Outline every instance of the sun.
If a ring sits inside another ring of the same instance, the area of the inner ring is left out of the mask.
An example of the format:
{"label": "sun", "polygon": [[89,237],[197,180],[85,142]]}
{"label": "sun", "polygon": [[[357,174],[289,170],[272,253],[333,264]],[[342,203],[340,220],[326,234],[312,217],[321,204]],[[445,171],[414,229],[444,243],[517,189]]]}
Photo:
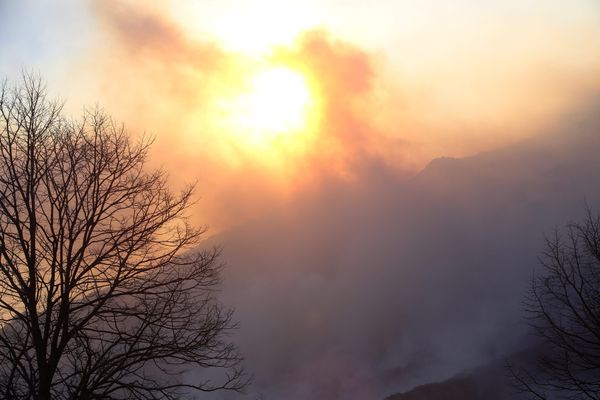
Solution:
{"label": "sun", "polygon": [[304,126],[311,98],[309,89],[302,75],[288,68],[282,67],[274,67],[261,72],[254,76],[251,82],[251,91],[243,96],[244,109],[241,117],[243,124],[255,134],[261,137],[269,137],[301,130]]}
{"label": "sun", "polygon": [[295,135],[307,130],[310,124],[310,116],[311,110],[314,106],[314,100],[307,80],[300,72],[285,66],[274,66],[259,71],[250,77],[244,90],[230,105],[230,113],[236,127],[241,135],[254,145],[267,144],[281,139],[285,136]]}

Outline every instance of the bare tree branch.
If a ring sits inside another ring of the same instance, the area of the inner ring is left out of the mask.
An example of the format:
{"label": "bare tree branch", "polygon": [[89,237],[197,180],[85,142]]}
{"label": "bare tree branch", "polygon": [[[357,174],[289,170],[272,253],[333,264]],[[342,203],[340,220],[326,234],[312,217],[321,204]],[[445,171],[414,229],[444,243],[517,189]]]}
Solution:
{"label": "bare tree branch", "polygon": [[556,232],[554,236],[546,240],[546,247],[541,259],[543,273],[533,279],[525,304],[525,311],[529,322],[538,336],[544,341],[546,350],[538,359],[535,368],[523,369],[512,368],[512,374],[520,390],[537,399],[579,399],[600,400],[600,217],[596,215],[588,208],[587,218],[581,223],[575,223],[568,226],[564,236]]}
{"label": "bare tree branch", "polygon": [[[235,346],[227,341],[227,335],[234,327],[231,311],[222,308],[215,297],[221,267],[218,249],[197,251],[204,229],[192,226],[186,215],[193,193],[191,185],[175,195],[168,188],[164,171],[148,171],[145,165],[151,141],[144,139],[134,144],[124,129],[99,110],[89,111],[81,121],[68,121],[61,116],[61,104],[47,100],[41,79],[25,74],[21,86],[11,87],[5,82],[0,89],[0,393],[15,399],[174,399],[183,393],[226,389],[241,390],[246,383],[245,373],[239,368],[241,358]],[[223,370],[221,381],[208,379],[192,383],[180,379],[180,375],[189,368]]]}

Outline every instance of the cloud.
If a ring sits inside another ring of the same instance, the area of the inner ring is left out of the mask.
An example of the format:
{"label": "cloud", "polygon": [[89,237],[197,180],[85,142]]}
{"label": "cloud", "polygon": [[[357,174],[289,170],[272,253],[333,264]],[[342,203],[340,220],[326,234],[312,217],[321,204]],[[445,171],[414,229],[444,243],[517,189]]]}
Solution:
{"label": "cloud", "polygon": [[[464,64],[448,55],[447,50],[436,52],[442,44],[429,44],[421,60],[415,52],[408,52],[406,65],[390,65],[381,54],[342,39],[324,28],[301,32],[295,42],[277,48],[261,62],[291,64],[311,78],[313,87],[319,93],[321,110],[317,132],[306,145],[298,149],[277,148],[257,154],[238,140],[241,134],[224,125],[219,99],[233,94],[244,85],[244,80],[260,63],[245,55],[226,50],[213,35],[187,32],[169,13],[167,3],[159,1],[149,2],[142,7],[137,2],[122,1],[92,2],[98,25],[98,38],[79,73],[88,98],[83,103],[101,102],[117,120],[125,121],[132,131],[149,131],[157,136],[155,161],[178,173],[174,181],[197,180],[206,185],[206,191],[200,188],[209,209],[205,214],[213,225],[226,225],[245,216],[244,206],[231,204],[240,195],[231,192],[237,182],[244,181],[244,193],[262,193],[257,200],[249,199],[249,204],[280,200],[284,197],[318,183],[323,176],[338,175],[350,178],[359,173],[363,164],[380,163],[392,166],[399,175],[407,176],[414,173],[435,156],[471,154],[499,146],[535,132],[544,124],[550,125],[578,99],[587,95],[599,83],[590,77],[597,68],[593,57],[577,58],[578,46],[573,55],[581,63],[557,64],[556,49],[545,47],[538,52],[526,46],[539,44],[535,35],[523,39],[515,55],[503,42],[499,58],[523,54],[523,62],[494,60],[488,47],[476,40],[471,54],[462,33],[457,33],[457,55],[466,57]],[[583,33],[561,32],[565,42]],[[542,72],[540,65],[545,58],[553,61]],[[218,208],[217,202],[227,202],[227,209]],[[277,159],[275,164],[265,163],[266,159]],[[418,66],[413,72],[407,66]],[[510,34],[510,44],[516,39]]]}
{"label": "cloud", "polygon": [[[264,212],[264,204],[283,204],[296,192],[320,186],[322,181],[332,176],[354,177],[364,163],[388,163],[383,153],[395,155],[394,164],[398,174],[407,174],[401,159],[407,143],[397,138],[392,138],[373,123],[371,114],[364,112],[373,94],[377,65],[367,52],[322,30],[313,30],[301,34],[294,43],[277,48],[262,60],[253,60],[242,54],[225,51],[214,38],[192,38],[157,7],[142,7],[125,1],[93,2],[98,22],[98,39],[101,44],[90,53],[80,78],[96,86],[87,95],[97,96],[116,120],[124,120],[133,132],[150,131],[157,139],[152,157],[154,165],[162,165],[174,172],[173,183],[176,187],[181,182],[198,181],[202,201],[199,219],[221,229]],[[302,149],[275,146],[265,152],[268,157],[276,157],[278,164],[265,163],[265,154],[257,153],[241,144],[223,124],[218,99],[241,88],[250,71],[265,62],[272,65],[283,64],[297,69],[307,76],[319,100],[319,116],[315,134]]]}
{"label": "cloud", "polygon": [[[313,30],[302,33],[292,48],[281,48],[274,55],[273,60],[291,64],[302,70],[313,79],[318,94],[322,99],[322,119],[313,157],[308,159],[306,163],[313,166],[318,165],[319,172],[323,174],[324,164],[336,164],[340,170],[351,176],[356,170],[354,163],[361,163],[364,158],[373,158],[387,163],[389,153],[397,156],[394,164],[399,174],[407,172],[401,156],[407,151],[408,142],[397,137],[393,138],[392,132],[387,131],[376,125],[375,114],[369,112],[370,104],[374,102],[378,67],[375,58],[364,50],[349,43],[337,39],[324,30]],[[328,158],[322,164],[318,163],[319,158]]]}

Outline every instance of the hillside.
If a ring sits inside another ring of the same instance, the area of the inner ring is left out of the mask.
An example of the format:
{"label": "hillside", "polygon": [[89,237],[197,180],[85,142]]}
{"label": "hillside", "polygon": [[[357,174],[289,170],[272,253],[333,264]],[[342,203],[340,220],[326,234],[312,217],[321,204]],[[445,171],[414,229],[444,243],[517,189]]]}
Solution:
{"label": "hillside", "polygon": [[544,235],[583,215],[585,202],[600,208],[600,120],[590,117],[509,147],[461,159],[438,159],[409,181],[399,181],[390,170],[378,163],[363,165],[360,176],[351,181],[328,179],[321,187],[299,194],[286,204],[269,207],[264,214],[213,239],[224,248],[224,258],[228,261],[223,297],[236,307],[241,329],[238,336],[251,370],[256,374],[257,387],[267,398],[372,400],[393,393],[427,397],[443,392],[475,396],[482,390],[490,395],[489,385],[498,386],[492,373],[480,375],[475,380],[467,371],[505,357],[527,345],[527,329],[521,318],[521,299],[544,244]]}

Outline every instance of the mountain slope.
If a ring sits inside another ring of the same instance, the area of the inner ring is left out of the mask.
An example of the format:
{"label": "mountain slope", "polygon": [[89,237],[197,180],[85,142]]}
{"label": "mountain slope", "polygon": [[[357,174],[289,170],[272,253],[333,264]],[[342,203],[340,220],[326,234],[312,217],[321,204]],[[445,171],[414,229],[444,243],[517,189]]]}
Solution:
{"label": "mountain slope", "polygon": [[[543,246],[544,234],[582,216],[585,202],[600,209],[600,118],[595,116],[497,151],[460,159],[437,159],[410,181],[400,181],[384,164],[370,161],[358,166],[356,180],[325,179],[321,186],[299,193],[282,205],[266,205],[263,215],[214,239],[225,248],[223,254],[230,267],[226,271],[224,298],[236,307],[241,329],[238,337],[256,379],[256,387],[266,398],[371,400],[433,382],[443,382],[465,370],[502,358],[528,346],[527,329],[521,318],[521,299]],[[473,390],[469,376],[450,383],[455,391]]]}

